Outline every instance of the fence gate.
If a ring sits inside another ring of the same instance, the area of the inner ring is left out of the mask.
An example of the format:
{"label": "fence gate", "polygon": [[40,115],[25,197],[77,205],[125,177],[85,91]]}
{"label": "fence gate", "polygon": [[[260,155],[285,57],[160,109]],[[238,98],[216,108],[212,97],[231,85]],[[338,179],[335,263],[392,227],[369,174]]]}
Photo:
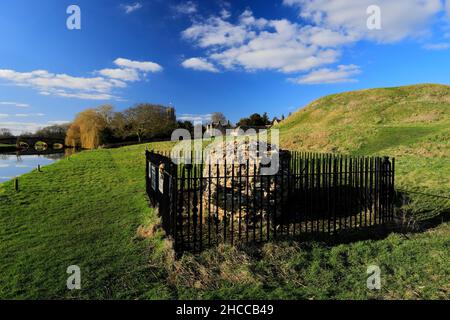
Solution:
{"label": "fence gate", "polygon": [[243,164],[228,163],[174,164],[167,155],[146,151],[147,173],[147,192],[153,206],[158,207],[164,229],[173,238],[176,251],[198,251],[219,243],[263,242],[282,236],[290,236],[306,238],[328,237],[346,231],[360,231],[366,228],[384,224],[393,219],[394,205],[394,182],[395,160],[384,157],[366,157],[294,152],[283,151],[278,172],[274,175],[260,175],[257,162],[248,161]]}
{"label": "fence gate", "polygon": [[174,237],[175,235],[175,216],[174,211],[176,208],[172,205],[177,201],[175,201],[177,193],[176,182],[176,166],[172,163],[168,157],[157,153],[146,151],[146,190],[152,206],[158,208],[161,219],[162,225],[167,235]]}

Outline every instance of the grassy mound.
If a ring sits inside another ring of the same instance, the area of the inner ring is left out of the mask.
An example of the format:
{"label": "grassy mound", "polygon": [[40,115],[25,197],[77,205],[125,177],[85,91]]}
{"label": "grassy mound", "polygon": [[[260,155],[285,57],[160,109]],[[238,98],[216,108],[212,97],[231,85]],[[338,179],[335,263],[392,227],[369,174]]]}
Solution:
{"label": "grassy mound", "polygon": [[319,99],[295,113],[277,126],[281,131],[281,141],[286,148],[316,151],[331,151],[356,154],[388,153],[393,155],[412,154],[433,157],[437,155],[450,157],[450,86],[436,85],[416,85],[411,86],[391,88],[373,89],[330,95]]}
{"label": "grassy mound", "polygon": [[287,149],[367,155],[386,155],[396,157],[397,188],[407,194],[411,203],[408,207],[417,218],[426,218],[450,212],[450,86],[427,84],[410,86],[364,90],[331,95],[318,99],[292,115],[276,127],[280,130],[281,146]]}

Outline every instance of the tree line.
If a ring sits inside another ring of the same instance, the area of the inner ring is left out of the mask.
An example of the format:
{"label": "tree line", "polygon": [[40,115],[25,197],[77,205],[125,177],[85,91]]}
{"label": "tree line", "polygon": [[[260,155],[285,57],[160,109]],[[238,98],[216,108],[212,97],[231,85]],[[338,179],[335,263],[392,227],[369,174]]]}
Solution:
{"label": "tree line", "polygon": [[57,138],[64,139],[66,135],[67,130],[70,124],[57,124],[38,129],[36,132],[24,132],[17,136],[13,134],[11,130],[7,128],[0,128],[0,138],[8,138],[20,136],[32,137],[53,138]]}
{"label": "tree line", "polygon": [[[65,139],[65,146],[86,149],[93,149],[103,145],[127,142],[141,142],[159,139],[163,140],[170,139],[172,131],[177,128],[187,129],[190,133],[194,133],[194,124],[190,121],[177,121],[174,108],[150,103],[141,103],[122,111],[115,111],[112,105],[104,105],[94,108],[87,109],[77,114],[73,122],[66,124],[53,125],[39,129],[34,133],[29,132],[21,134],[21,136],[33,136],[45,138],[54,138]],[[271,125],[276,118],[271,121],[266,113],[262,114],[254,113],[248,117],[240,119],[236,125],[242,127],[259,127]],[[214,111],[211,115],[209,122],[228,128],[234,127],[223,113]],[[0,137],[13,137],[12,131],[0,127]],[[206,127],[202,125],[202,131],[206,131]],[[281,120],[285,120],[283,115]]]}
{"label": "tree line", "polygon": [[93,149],[105,144],[127,141],[134,141],[141,142],[150,139],[165,138],[170,137],[171,133],[177,126],[174,108],[151,104],[139,104],[120,112],[115,112],[112,106],[108,105],[104,105],[99,107],[85,110],[79,113],[69,127],[67,131],[65,142],[67,146],[89,149]]}
{"label": "tree line", "polygon": [[252,127],[259,127],[272,125],[275,121],[281,121],[285,119],[284,115],[281,116],[281,120],[276,117],[274,117],[271,121],[268,116],[267,112],[264,112],[262,116],[258,113],[254,113],[250,115],[251,116],[245,118],[241,118],[237,124],[237,126]]}

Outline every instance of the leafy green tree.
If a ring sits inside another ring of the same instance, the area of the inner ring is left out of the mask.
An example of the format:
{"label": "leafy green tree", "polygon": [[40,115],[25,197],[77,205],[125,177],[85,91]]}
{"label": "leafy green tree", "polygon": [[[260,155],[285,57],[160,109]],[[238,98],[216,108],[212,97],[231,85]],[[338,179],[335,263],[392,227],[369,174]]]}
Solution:
{"label": "leafy green tree", "polygon": [[193,133],[194,129],[194,126],[191,121],[190,121],[184,120],[186,121],[178,121],[177,124],[177,128],[185,129],[189,131],[191,133]]}
{"label": "leafy green tree", "polygon": [[267,113],[266,113],[262,116],[258,113],[254,113],[248,118],[243,118],[238,122],[238,126],[263,126],[270,125],[270,121]]}

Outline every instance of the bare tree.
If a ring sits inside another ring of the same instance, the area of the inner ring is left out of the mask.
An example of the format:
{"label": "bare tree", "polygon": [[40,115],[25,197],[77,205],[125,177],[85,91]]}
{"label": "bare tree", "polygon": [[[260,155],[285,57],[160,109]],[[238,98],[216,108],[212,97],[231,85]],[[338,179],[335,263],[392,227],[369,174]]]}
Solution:
{"label": "bare tree", "polygon": [[67,133],[67,131],[70,125],[68,124],[62,124],[60,125],[54,125],[46,127],[43,128],[36,131],[35,136],[49,138],[60,138],[64,139]]}
{"label": "bare tree", "polygon": [[9,129],[5,128],[0,128],[0,137],[12,137],[13,135],[11,131]]}
{"label": "bare tree", "polygon": [[158,136],[168,135],[176,126],[176,122],[173,109],[164,107],[159,105],[145,104],[140,104],[132,108],[125,110],[124,113],[127,129],[138,138],[139,143],[145,138],[152,138]]}
{"label": "bare tree", "polygon": [[213,123],[225,125],[227,124],[227,120],[224,114],[220,112],[214,112],[211,116],[211,120]]}

